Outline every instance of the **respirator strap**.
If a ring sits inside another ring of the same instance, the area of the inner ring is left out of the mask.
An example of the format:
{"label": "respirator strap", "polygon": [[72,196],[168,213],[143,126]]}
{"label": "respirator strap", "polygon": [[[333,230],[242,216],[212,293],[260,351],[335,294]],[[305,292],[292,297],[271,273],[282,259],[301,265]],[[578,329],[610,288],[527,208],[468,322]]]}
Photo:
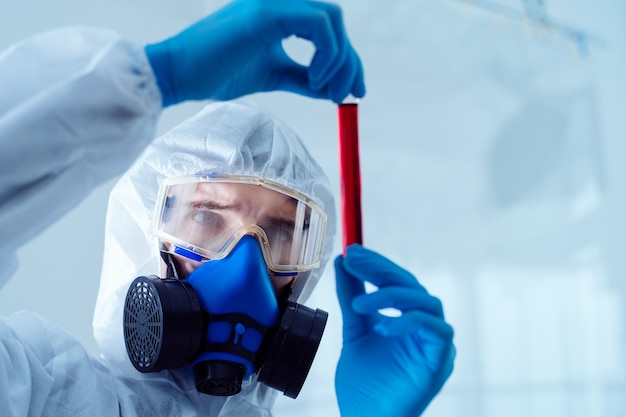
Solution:
{"label": "respirator strap", "polygon": [[160,253],[162,259],[165,263],[167,267],[166,278],[172,278],[178,280],[179,278],[178,273],[171,254],[167,252],[165,247],[162,245]]}

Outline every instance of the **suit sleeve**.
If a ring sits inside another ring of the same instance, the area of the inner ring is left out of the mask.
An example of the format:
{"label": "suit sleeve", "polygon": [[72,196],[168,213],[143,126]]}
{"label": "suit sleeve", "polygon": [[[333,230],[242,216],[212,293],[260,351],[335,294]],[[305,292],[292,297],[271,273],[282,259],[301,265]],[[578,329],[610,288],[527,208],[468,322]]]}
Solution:
{"label": "suit sleeve", "polygon": [[162,109],[160,92],[143,47],[125,39],[115,32],[101,29],[76,27],[44,33],[25,40],[0,53],[0,232],[0,288],[16,269],[15,253],[17,249],[76,206],[98,185],[124,172],[154,137],[157,122]]}

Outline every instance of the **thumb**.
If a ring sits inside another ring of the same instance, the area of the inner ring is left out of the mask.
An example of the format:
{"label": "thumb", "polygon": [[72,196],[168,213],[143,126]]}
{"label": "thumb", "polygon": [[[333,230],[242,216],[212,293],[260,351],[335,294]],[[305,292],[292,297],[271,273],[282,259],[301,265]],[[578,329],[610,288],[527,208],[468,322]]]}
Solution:
{"label": "thumb", "polygon": [[352,306],[352,302],[354,298],[365,293],[364,283],[348,273],[343,264],[344,259],[341,255],[336,257],[334,264],[335,268],[336,288],[339,304],[342,312],[343,326],[343,333],[344,343],[360,336],[364,331],[365,321],[362,315],[355,312]]}

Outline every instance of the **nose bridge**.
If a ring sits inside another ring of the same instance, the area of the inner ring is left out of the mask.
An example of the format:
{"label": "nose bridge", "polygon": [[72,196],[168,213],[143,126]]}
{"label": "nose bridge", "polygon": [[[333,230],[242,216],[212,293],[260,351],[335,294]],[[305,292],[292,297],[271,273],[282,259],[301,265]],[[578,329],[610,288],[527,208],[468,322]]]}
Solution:
{"label": "nose bridge", "polygon": [[237,243],[246,236],[249,236],[255,238],[261,247],[264,245],[267,240],[265,232],[261,227],[257,225],[254,219],[250,218],[250,221],[243,222],[242,226],[239,227],[235,233],[235,238]]}
{"label": "nose bridge", "polygon": [[235,232],[235,236],[233,248],[231,252],[237,249],[237,248],[243,242],[241,241],[250,239],[250,244],[252,239],[254,239],[260,250],[267,267],[271,266],[271,261],[269,258],[269,243],[266,234],[262,228],[257,225],[253,220],[251,223],[245,223]]}
{"label": "nose bridge", "polygon": [[243,216],[242,218],[241,216],[240,225],[241,223],[240,229],[244,229],[248,227],[253,228],[254,226],[259,227],[257,223],[256,218],[252,216]]}
{"label": "nose bridge", "polygon": [[[245,251],[250,258],[254,258],[259,259],[262,254],[262,245],[257,236],[253,232],[249,232],[241,235],[237,240],[231,252],[230,256],[235,252],[241,253],[241,251]],[[265,263],[267,264],[264,258]]]}

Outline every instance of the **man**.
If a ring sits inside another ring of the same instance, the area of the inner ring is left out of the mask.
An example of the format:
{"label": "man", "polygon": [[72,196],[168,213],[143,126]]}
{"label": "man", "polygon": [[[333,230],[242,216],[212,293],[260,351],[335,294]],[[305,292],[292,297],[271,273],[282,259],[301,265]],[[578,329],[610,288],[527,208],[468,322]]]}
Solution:
{"label": "man", "polygon": [[[258,366],[258,356],[248,360],[224,343],[196,352],[187,360],[155,373],[140,373],[137,358],[131,364],[134,337],[122,332],[122,322],[127,323],[128,295],[136,277],[151,277],[159,286],[167,275],[189,283],[188,290],[197,294],[205,314],[223,317],[255,303],[254,309],[239,314],[232,327],[245,322],[239,334],[243,338],[268,314],[270,326],[277,327],[288,303],[302,303],[308,298],[332,253],[332,239],[336,226],[333,197],[326,176],[292,130],[263,111],[237,103],[216,103],[155,141],[113,189],[109,203],[103,272],[94,321],[96,338],[115,379],[122,382],[120,406],[140,415],[161,415],[165,409],[169,415],[270,415],[275,396],[282,391],[289,396],[289,386],[304,382],[289,379],[268,385],[267,360]],[[450,375],[455,354],[451,328],[444,320],[440,301],[428,294],[412,275],[381,256],[357,245],[336,260],[337,289],[344,320],[344,343],[336,374],[336,389],[341,416],[373,415],[414,416],[422,412]],[[214,358],[244,367],[236,394],[223,397],[224,380],[216,393],[199,392],[209,372],[197,373]],[[377,310],[392,306],[403,311],[400,317],[384,317]],[[380,289],[375,293],[365,294],[363,281],[370,281]],[[263,336],[270,341],[274,334],[270,331]],[[157,295],[167,299],[165,290]]]}
{"label": "man", "polygon": [[[258,92],[279,90],[339,102],[350,94],[361,98],[365,93],[362,64],[347,37],[339,8],[332,4],[302,0],[235,0],[171,38],[146,46],[137,44],[110,30],[81,27],[65,28],[37,35],[12,46],[0,54],[0,209],[0,231],[11,238],[0,241],[0,285],[4,283],[16,268],[15,250],[74,207],[96,186],[125,171],[154,137],[158,119],[163,108],[187,100],[227,100]],[[309,66],[303,66],[291,60],[282,49],[282,40],[293,35],[308,39],[315,45],[316,51]]]}
{"label": "man", "polygon": [[[17,264],[14,251],[79,203],[95,186],[125,171],[152,139],[161,108],[186,100],[229,99],[260,91],[283,90],[337,102],[350,93],[360,98],[365,92],[361,63],[346,37],[339,9],[334,5],[305,1],[237,0],[170,39],[144,47],[124,39],[114,32],[85,28],[70,28],[35,36],[0,53],[0,228],[4,239],[0,243],[0,284],[9,279]],[[110,292],[106,269],[114,266],[124,269],[124,280],[133,269],[133,260],[122,251],[105,267],[96,314],[96,333],[105,353],[105,360],[92,359],[75,339],[47,320],[27,311],[0,319],[0,408],[6,416],[42,415],[57,416],[166,415],[268,415],[274,390],[267,385],[245,382],[240,395],[217,397],[198,392],[194,378],[187,378],[181,369],[153,374],[139,374],[120,353],[121,323],[109,319],[122,313],[116,308],[131,282],[115,283],[115,291]],[[431,323],[443,336],[444,356],[437,349],[434,359],[445,358],[441,370],[415,380],[428,387],[417,402],[412,391],[403,397],[407,402],[387,397],[402,410],[420,410],[446,379],[451,369],[451,329],[442,322],[439,303],[425,303],[428,309],[437,311]],[[282,39],[291,35],[305,37],[315,44],[317,51],[310,66],[304,67],[292,62],[279,47]],[[338,383],[338,396],[343,415],[369,404],[349,384]],[[294,280],[293,298],[305,297],[316,276],[305,270]],[[142,247],[153,254],[158,246],[143,247],[141,240],[149,225],[141,218],[133,235],[139,240],[128,245],[129,252]],[[338,367],[337,381],[359,370],[350,363],[352,355],[345,355]],[[353,308],[359,317],[386,300],[361,303],[356,297]],[[136,274],[160,274],[160,256],[155,264],[141,265]],[[339,265],[341,275],[357,275],[348,255]],[[387,383],[376,388],[379,398],[386,398],[384,390],[411,386]],[[405,326],[378,326],[380,334],[392,335]],[[121,202],[126,209],[140,213],[142,209],[131,200]],[[367,345],[380,351],[388,339],[380,338]],[[351,287],[339,292],[354,296],[360,289]],[[344,319],[356,320],[358,316],[344,309]],[[158,189],[153,176],[142,179]],[[368,338],[358,334],[347,335],[368,342]],[[113,252],[112,243],[107,243],[107,253]],[[355,345],[345,344],[346,354]],[[382,261],[375,264],[391,267]]]}

